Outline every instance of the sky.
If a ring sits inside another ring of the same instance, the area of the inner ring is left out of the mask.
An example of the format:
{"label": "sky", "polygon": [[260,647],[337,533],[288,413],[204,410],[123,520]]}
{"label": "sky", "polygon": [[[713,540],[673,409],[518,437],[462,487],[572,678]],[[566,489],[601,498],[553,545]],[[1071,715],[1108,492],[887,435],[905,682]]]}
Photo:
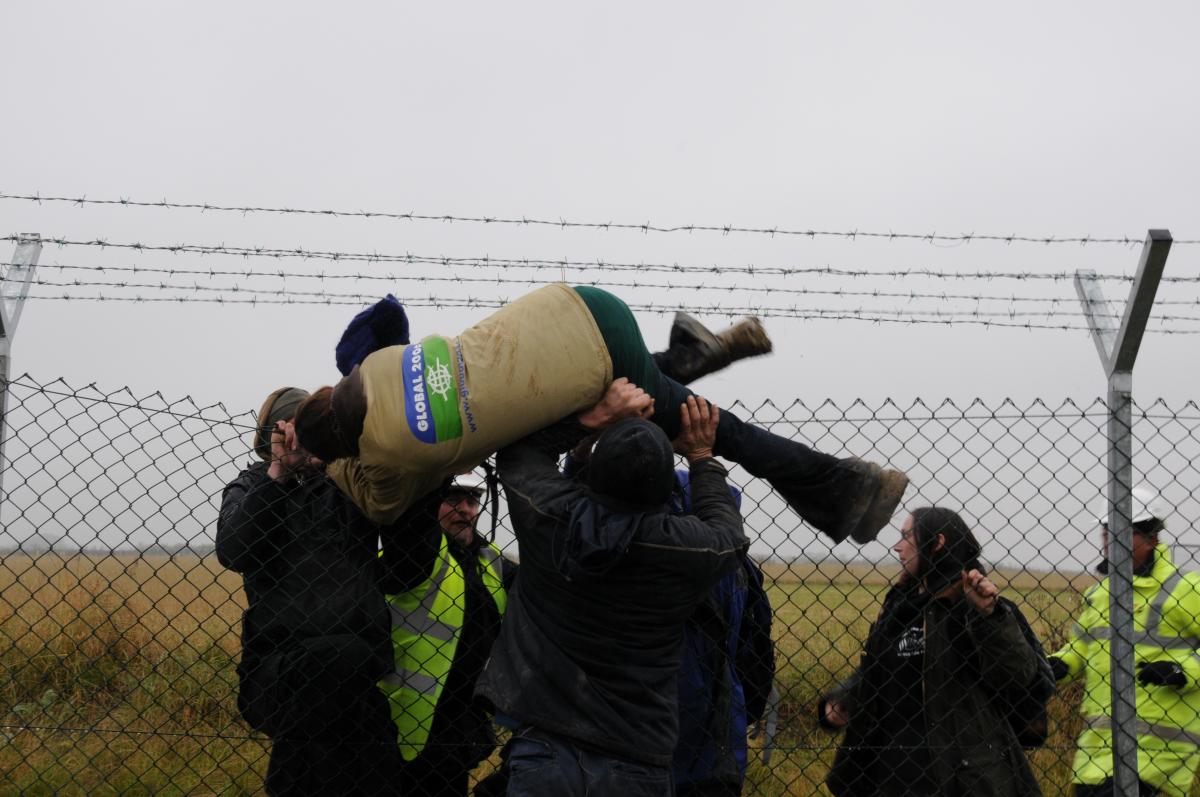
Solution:
{"label": "sky", "polygon": [[[0,194],[464,216],[918,234],[1144,238],[1149,228],[1169,228],[1176,239],[1200,239],[1200,107],[1195,102],[1197,5],[1189,3],[842,4],[558,3],[388,5],[363,3],[45,3],[5,4],[0,16],[8,32],[0,88],[9,101],[0,136]],[[1141,246],[938,241],[706,232],[655,232],[98,206],[0,199],[0,235],[30,232],[66,239],[448,257],[591,261],[717,267],[713,272],[502,268],[142,252],[112,247],[44,247],[34,296],[258,297],[392,293],[409,302],[414,332],[454,334],[489,311],[419,306],[432,298],[495,301],[518,297],[533,285],[485,280],[600,281],[631,302],[670,308],[796,307],[840,314],[893,313],[905,324],[763,316],[777,353],[739,365],[696,386],[718,403],[854,401],[1089,400],[1104,393],[1104,376],[1087,331],[911,324],[921,311],[988,313],[1053,309],[1054,317],[958,316],[1082,326],[1071,281],[889,277],[894,271],[1130,274]],[[70,301],[30,300],[13,343],[11,373],[212,402],[247,411],[281,383],[314,387],[335,379],[332,348],[356,306]],[[1155,332],[1159,325],[1200,331],[1200,307],[1164,303],[1152,321],[1134,374],[1135,397],[1182,404],[1200,393],[1196,335]],[[728,273],[749,266],[781,269],[828,267],[860,272],[856,277]],[[1196,276],[1200,245],[1175,245],[1165,275]],[[288,278],[88,270],[99,267],[286,273]],[[651,349],[665,343],[671,312],[638,313]],[[1196,302],[1197,283],[1163,283],[1159,300]],[[184,288],[61,287],[65,281],[122,281]],[[945,299],[828,295],[838,292],[943,295]],[[1105,294],[1121,307],[1129,283],[1107,280]],[[719,310],[701,316],[716,327],[733,320]]]}

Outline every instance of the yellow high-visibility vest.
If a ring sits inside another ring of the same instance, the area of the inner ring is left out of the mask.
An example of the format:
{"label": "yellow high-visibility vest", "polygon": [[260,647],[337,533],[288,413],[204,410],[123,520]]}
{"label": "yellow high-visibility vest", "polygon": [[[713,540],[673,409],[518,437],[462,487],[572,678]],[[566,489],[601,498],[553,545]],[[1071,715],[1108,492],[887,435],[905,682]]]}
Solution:
{"label": "yellow high-visibility vest", "polygon": [[[1173,661],[1181,665],[1188,683],[1184,688],[1136,685],[1139,778],[1170,797],[1188,797],[1195,772],[1200,765],[1200,574],[1179,572],[1166,546],[1160,544],[1154,552],[1154,565],[1149,575],[1134,577],[1134,662]],[[1095,784],[1113,776],[1110,664],[1109,578],[1085,592],[1083,609],[1066,645],[1055,654],[1068,666],[1071,679],[1085,677],[1086,691],[1080,708],[1087,724],[1078,741],[1073,778],[1076,783]]]}
{"label": "yellow high-visibility vest", "polygon": [[[447,538],[443,535],[430,577],[418,587],[405,593],[385,596],[390,610],[396,669],[378,684],[389,699],[392,717],[397,727],[400,750],[405,761],[411,761],[422,751],[429,737],[435,710],[451,666],[464,623],[465,595],[466,586],[462,567],[449,550]],[[482,577],[501,614],[505,611],[506,596],[501,580],[499,548],[489,543],[479,551]]]}

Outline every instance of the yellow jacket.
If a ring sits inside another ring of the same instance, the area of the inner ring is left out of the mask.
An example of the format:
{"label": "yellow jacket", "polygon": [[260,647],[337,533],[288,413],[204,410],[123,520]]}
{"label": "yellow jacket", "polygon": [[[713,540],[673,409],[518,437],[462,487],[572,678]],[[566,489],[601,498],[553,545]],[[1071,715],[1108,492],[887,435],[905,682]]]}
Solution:
{"label": "yellow jacket", "polygon": [[415,344],[383,348],[367,357],[360,367],[367,409],[357,457],[332,462],[327,472],[371,520],[391,524],[415,501],[430,492],[450,476],[470,470],[500,448],[599,401],[612,379],[612,363],[599,329],[585,303],[570,286],[557,284],[539,289],[503,307],[457,337],[430,336]]}
{"label": "yellow jacket", "polygon": [[[465,621],[466,584],[461,565],[451,552],[445,535],[441,535],[440,546],[430,577],[422,584],[406,593],[385,596],[391,611],[395,670],[379,682],[379,686],[388,698],[392,718],[397,728],[400,751],[405,761],[411,761],[424,750],[431,732],[438,702],[449,675]],[[481,576],[500,613],[504,614],[507,597],[502,582],[500,549],[490,543],[480,550]]]}
{"label": "yellow jacket", "polygon": [[[1149,575],[1134,577],[1134,622],[1135,662],[1174,661],[1181,665],[1188,682],[1184,688],[1136,685],[1139,779],[1174,797],[1187,797],[1200,759],[1200,611],[1200,574],[1178,571],[1165,544],[1154,551],[1154,565]],[[1087,724],[1080,737],[1074,764],[1074,783],[1095,784],[1113,776],[1111,718],[1109,584],[1107,577],[1085,593],[1083,609],[1066,645],[1054,654],[1069,667],[1069,679],[1085,678],[1086,689],[1081,708]]]}

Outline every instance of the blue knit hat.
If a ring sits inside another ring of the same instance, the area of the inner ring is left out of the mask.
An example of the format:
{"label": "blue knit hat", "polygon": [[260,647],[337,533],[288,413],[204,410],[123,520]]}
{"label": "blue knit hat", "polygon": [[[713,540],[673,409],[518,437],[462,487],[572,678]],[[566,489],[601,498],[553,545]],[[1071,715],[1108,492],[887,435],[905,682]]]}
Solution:
{"label": "blue knit hat", "polygon": [[336,360],[339,371],[344,375],[348,375],[355,365],[361,364],[370,354],[384,347],[409,344],[409,323],[403,306],[393,295],[389,294],[385,298],[355,316],[346,329],[336,347]]}

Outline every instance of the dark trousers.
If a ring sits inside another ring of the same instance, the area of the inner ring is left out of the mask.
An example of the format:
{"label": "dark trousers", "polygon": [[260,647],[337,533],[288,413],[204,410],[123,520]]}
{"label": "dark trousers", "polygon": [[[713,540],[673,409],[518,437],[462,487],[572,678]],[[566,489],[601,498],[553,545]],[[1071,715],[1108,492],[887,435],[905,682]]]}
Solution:
{"label": "dark trousers", "polygon": [[510,747],[508,797],[624,797],[668,797],[672,793],[669,768],[652,766],[624,760],[579,748],[566,738],[531,729],[524,729],[513,736]]}
{"label": "dark trousers", "polygon": [[[732,413],[722,408],[714,453],[740,465],[754,477],[765,479],[807,522],[839,541],[849,533],[850,511],[861,515],[863,492],[872,488],[861,466],[817,451],[801,443],[744,422]],[[626,305],[615,295],[594,287],[575,288],[589,308],[605,342],[612,362],[614,379],[624,377],[653,395],[655,402],[653,421],[673,440],[680,431],[680,405],[693,393],[690,389],[662,374],[646,347],[635,319]]]}
{"label": "dark trousers", "polygon": [[[804,444],[743,421],[731,412],[722,408],[716,435],[715,454],[738,464],[754,477],[764,479],[811,525],[832,536],[840,536],[847,514],[864,489],[864,471],[853,462],[845,461],[815,450]],[[680,406],[693,392],[660,373],[653,420],[673,440],[680,431]]]}
{"label": "dark trousers", "polygon": [[272,797],[299,795],[348,795],[378,797],[395,794],[402,761],[387,699],[375,683],[377,675],[366,668],[373,659],[370,648],[354,635],[340,635],[300,641],[294,648],[240,665],[239,707],[251,726],[271,737],[272,745],[265,782],[265,792]]}
{"label": "dark trousers", "polygon": [[[1114,797],[1114,780],[1110,778],[1099,784],[1074,784],[1073,793],[1075,797]],[[1160,793],[1157,789],[1139,780],[1138,797],[1157,797]]]}
{"label": "dark trousers", "polygon": [[461,763],[448,760],[440,760],[434,756],[418,756],[414,761],[402,763],[396,794],[400,797],[465,797],[468,792],[469,771],[463,768]]}

